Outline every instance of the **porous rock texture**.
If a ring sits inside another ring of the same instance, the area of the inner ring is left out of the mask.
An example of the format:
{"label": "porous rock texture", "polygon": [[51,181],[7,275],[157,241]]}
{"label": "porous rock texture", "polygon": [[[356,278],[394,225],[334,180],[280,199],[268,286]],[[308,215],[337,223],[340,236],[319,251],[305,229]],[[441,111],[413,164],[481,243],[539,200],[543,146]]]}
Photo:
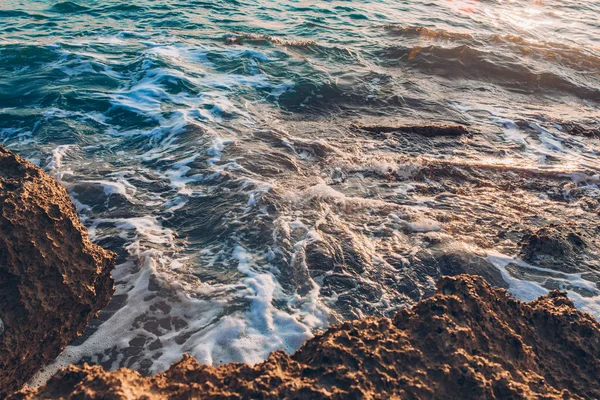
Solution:
{"label": "porous rock texture", "polygon": [[109,372],[98,366],[71,366],[58,373],[43,387],[37,390],[26,390],[14,395],[12,399],[157,399],[217,398],[312,399],[328,398],[345,399],[499,399],[542,398],[547,399],[600,398],[600,325],[592,316],[579,312],[565,294],[554,292],[528,304],[515,300],[502,289],[494,289],[480,277],[462,275],[440,279],[434,296],[396,314],[394,318],[368,318],[339,325],[307,342],[292,357],[277,351],[259,365],[228,364],[220,367],[202,366],[191,357],[185,357],[166,372],[147,378],[127,369]]}
{"label": "porous rock texture", "polygon": [[83,332],[89,319],[108,303],[114,290],[113,280],[110,274],[115,262],[114,254],[92,244],[65,189],[38,167],[0,146],[0,322],[0,399],[18,389],[42,366],[56,357],[62,349]]}

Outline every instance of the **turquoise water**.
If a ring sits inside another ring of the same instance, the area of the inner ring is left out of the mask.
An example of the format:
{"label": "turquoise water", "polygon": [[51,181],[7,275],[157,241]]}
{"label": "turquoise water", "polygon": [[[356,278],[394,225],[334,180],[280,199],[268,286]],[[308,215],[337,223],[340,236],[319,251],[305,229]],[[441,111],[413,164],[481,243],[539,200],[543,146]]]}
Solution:
{"label": "turquoise water", "polygon": [[[522,261],[518,246],[524,232],[549,223],[577,222],[582,232],[593,232],[598,216],[599,139],[571,133],[571,125],[597,132],[600,125],[600,3],[565,1],[190,1],[3,1],[0,5],[0,142],[53,174],[67,188],[94,241],[118,253],[120,262],[114,273],[118,288],[112,303],[76,345],[70,346],[52,367],[83,360],[111,367],[128,366],[146,373],[161,371],[186,352],[211,365],[234,361],[258,362],[276,348],[292,352],[316,332],[340,321],[372,315],[388,316],[431,292],[439,274],[485,270],[502,277],[515,295],[526,300],[557,286],[569,290],[581,308],[598,314],[598,245],[593,236],[573,269],[558,275],[543,262]],[[435,123],[463,124],[477,134],[464,139],[426,139],[400,135],[374,136],[355,130],[354,124],[410,125]]]}

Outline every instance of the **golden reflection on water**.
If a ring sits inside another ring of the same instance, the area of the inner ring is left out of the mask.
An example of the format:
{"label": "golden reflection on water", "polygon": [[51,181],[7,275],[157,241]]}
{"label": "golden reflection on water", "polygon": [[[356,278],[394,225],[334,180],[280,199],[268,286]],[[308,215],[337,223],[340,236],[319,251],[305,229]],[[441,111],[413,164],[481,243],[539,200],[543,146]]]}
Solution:
{"label": "golden reflection on water", "polygon": [[497,3],[487,4],[478,0],[445,0],[445,5],[456,12],[464,14],[474,14],[479,11],[496,20],[498,26],[506,25],[524,31],[531,30],[546,25],[558,23],[556,20],[547,20],[544,16],[544,3],[540,0],[529,0],[523,8],[524,2],[513,0],[501,0]]}
{"label": "golden reflection on water", "polygon": [[526,31],[538,28],[544,25],[548,25],[554,22],[547,20],[543,17],[543,10],[539,7],[534,7],[520,8],[514,7],[509,10],[493,9],[489,9],[489,14],[495,17],[499,25],[503,24],[507,24],[522,31]]}

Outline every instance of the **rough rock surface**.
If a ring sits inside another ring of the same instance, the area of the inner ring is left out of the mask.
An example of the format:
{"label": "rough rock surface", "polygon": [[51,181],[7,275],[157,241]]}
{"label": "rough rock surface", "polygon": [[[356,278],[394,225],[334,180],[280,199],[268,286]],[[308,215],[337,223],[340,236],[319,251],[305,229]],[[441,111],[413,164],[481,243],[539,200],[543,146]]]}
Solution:
{"label": "rough rock surface", "polygon": [[371,318],[342,324],[309,341],[292,356],[276,351],[264,362],[255,366],[230,364],[219,367],[201,366],[192,357],[186,357],[163,373],[147,379],[128,369],[108,372],[97,366],[70,366],[53,377],[46,386],[37,390],[26,390],[14,395],[12,399],[106,399],[259,398],[332,398],[345,399],[378,398],[427,399],[441,398],[474,399],[541,398],[547,399],[600,398],[600,324],[591,316],[578,311],[564,294],[557,291],[528,304],[510,298],[503,289],[493,289],[480,277],[462,276],[441,278],[434,296],[396,314],[393,319]]}
{"label": "rough rock surface", "polygon": [[[579,228],[575,223],[561,225],[557,224],[549,224],[525,234],[520,242],[521,250],[520,257],[529,262],[550,269],[571,273],[580,271],[592,261],[589,270],[597,270],[598,260],[594,260],[594,254],[598,249],[597,240],[598,228],[591,233]],[[592,254],[588,254],[589,250],[593,250]]]}
{"label": "rough rock surface", "polygon": [[64,188],[39,168],[0,146],[0,322],[0,398],[19,388],[42,366],[56,357],[63,348],[83,332],[89,319],[108,303],[114,288],[110,273],[114,265],[115,255],[91,243],[86,230],[78,218],[75,208]]}

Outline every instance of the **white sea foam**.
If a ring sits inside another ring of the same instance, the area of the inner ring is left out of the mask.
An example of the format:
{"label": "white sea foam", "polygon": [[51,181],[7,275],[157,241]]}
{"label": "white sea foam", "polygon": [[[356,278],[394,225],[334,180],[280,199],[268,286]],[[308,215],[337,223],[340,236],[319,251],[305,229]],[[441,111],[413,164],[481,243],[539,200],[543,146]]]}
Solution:
{"label": "white sea foam", "polygon": [[[89,338],[79,346],[68,346],[56,360],[37,374],[30,384],[36,386],[44,382],[61,367],[77,361],[84,356],[94,355],[92,362],[101,363],[108,359],[104,356],[98,356],[106,349],[114,348],[118,352],[129,346],[132,340],[142,337],[154,343],[158,339],[162,345],[153,351],[148,349],[145,356],[158,355],[152,366],[152,373],[164,370],[173,362],[177,361],[183,353],[192,350],[189,344],[178,344],[177,338],[181,333],[200,331],[218,316],[224,304],[218,301],[212,302],[194,299],[177,289],[166,307],[158,303],[167,304],[159,297],[148,300],[152,293],[148,291],[151,280],[157,276],[156,264],[159,254],[151,249],[138,253],[138,267],[132,262],[119,265],[113,274],[116,280],[120,282],[114,296],[127,296],[126,306],[120,309]],[[162,320],[167,329],[158,327],[153,334],[144,328],[143,324],[135,322],[139,320]],[[120,359],[118,358],[113,362],[112,369],[118,368]],[[174,322],[183,328],[178,330],[173,326]],[[131,368],[140,368],[134,362]]]}
{"label": "white sea foam", "polygon": [[[550,291],[542,285],[548,280],[558,281],[560,289],[566,291],[569,297],[579,309],[589,313],[600,319],[600,293],[595,282],[590,281],[583,278],[583,273],[569,273],[559,272],[531,265],[522,261],[495,251],[490,251],[487,258],[501,273],[503,278],[509,285],[509,292],[519,299],[525,301],[532,301]],[[526,280],[522,280],[513,276],[506,268],[510,263],[531,270],[540,272],[541,276],[548,276],[540,281]],[[582,289],[593,295],[589,296],[582,296],[579,292],[574,290],[574,288]]]}
{"label": "white sea foam", "polygon": [[110,196],[114,194],[118,194],[128,199],[129,201],[134,202],[134,196],[137,190],[135,186],[131,184],[125,179],[120,178],[116,181],[100,180],[83,180],[79,182],[84,183],[96,184],[102,186],[105,195]]}
{"label": "white sea foam", "polygon": [[202,175],[192,176],[186,176],[191,169],[188,165],[193,162],[198,158],[199,154],[196,153],[184,159],[173,164],[169,170],[164,173],[164,174],[170,181],[173,188],[177,190],[179,194],[184,194],[188,195],[192,193],[192,190],[187,187],[187,184],[202,178]]}
{"label": "white sea foam", "polygon": [[[264,359],[270,351],[281,349],[293,351],[317,329],[327,326],[329,311],[319,300],[319,287],[313,281],[313,288],[308,295],[302,296],[284,291],[277,279],[278,270],[239,245],[233,249],[232,256],[242,277],[236,282],[209,285],[192,278],[188,271],[201,266],[189,265],[189,258],[179,256],[174,231],[163,226],[159,218],[150,215],[125,218],[86,218],[90,236],[95,241],[107,239],[116,234],[127,242],[128,262],[119,265],[113,273],[117,286],[115,298],[126,297],[125,304],[80,345],[68,347],[57,360],[33,378],[32,385],[41,384],[60,367],[89,356],[94,363],[113,362],[109,367],[117,368],[124,359],[124,350],[141,341],[144,343],[139,355],[152,360],[151,372],[161,372],[187,352],[204,363],[217,364],[233,361],[255,363]],[[147,132],[112,132],[119,136],[159,137],[157,145],[139,156],[144,162],[169,161],[167,170],[153,174],[166,178],[178,195],[169,197],[163,204],[164,209],[173,212],[186,205],[185,197],[191,194],[188,185],[201,180],[201,175],[189,175],[192,163],[203,155],[201,150],[183,156],[171,157],[177,135],[181,134],[185,126],[178,114],[170,120],[160,119],[160,129]],[[87,180],[79,182],[101,186],[105,195],[120,194],[136,205],[143,202],[144,191],[129,181],[134,178],[141,179],[135,171],[125,170],[108,174],[107,179]],[[214,171],[234,167],[230,162],[219,166],[226,146],[232,142],[209,130],[214,139],[202,145]],[[256,206],[262,195],[271,189],[271,185],[249,180],[241,186],[253,201],[248,206]],[[49,168],[58,172],[69,166],[62,161],[71,147],[56,148]],[[248,302],[248,308],[226,310],[227,304],[238,299]],[[92,208],[75,199],[79,212],[87,213]],[[125,364],[134,369],[142,368],[141,360]],[[119,356],[111,358],[110,352],[103,353],[110,348]],[[283,310],[274,305],[282,303],[288,306]]]}
{"label": "white sea foam", "polygon": [[[225,323],[230,333],[235,332],[230,343],[224,343],[227,347],[222,350],[232,351],[226,348],[230,346],[242,354],[245,362],[254,363],[262,361],[267,354],[276,349],[295,350],[306,340],[312,336],[311,330],[314,326],[307,325],[300,310],[297,315],[291,315],[276,308],[273,303],[275,299],[284,300],[288,297],[282,290],[275,276],[266,268],[259,269],[250,253],[239,245],[234,251],[233,256],[238,262],[238,271],[246,277],[239,282],[245,286],[243,293],[244,297],[250,300],[250,309],[244,313],[244,318],[234,315],[228,316]],[[206,352],[201,350],[198,354],[201,360],[207,361]],[[326,326],[326,321],[318,320],[318,326]],[[321,318],[326,318],[326,310],[321,310]],[[305,304],[308,299],[304,299]]]}
{"label": "white sea foam", "polygon": [[382,200],[346,195],[323,182],[312,186],[300,193],[291,191],[286,194],[289,200],[297,203],[308,202],[315,200],[332,203],[349,210],[372,207],[397,207],[397,205]]}
{"label": "white sea foam", "polygon": [[438,222],[434,220],[425,218],[412,222],[406,222],[406,226],[411,230],[415,232],[437,232],[442,230],[442,229]]}
{"label": "white sea foam", "polygon": [[[181,263],[164,256],[162,251],[150,249],[144,251],[140,241],[128,246],[132,259],[118,266],[112,274],[118,283],[115,297],[126,296],[126,305],[120,309],[82,344],[77,346],[71,345],[50,365],[37,374],[29,385],[36,386],[44,382],[61,367],[93,354],[92,362],[105,363],[109,358],[102,353],[106,349],[112,348],[118,352],[130,347],[133,340],[142,340],[144,344],[143,356],[154,360],[150,372],[163,371],[185,353],[191,354],[204,364],[220,364],[233,361],[253,364],[263,360],[271,351],[281,349],[292,352],[311,336],[314,329],[327,326],[328,309],[318,301],[318,286],[307,296],[300,298],[294,294],[285,294],[270,267],[259,266],[257,259],[240,245],[234,249],[233,256],[243,277],[239,282],[227,285],[209,286],[197,281],[191,286],[182,284],[170,277],[160,278],[166,274],[181,267]],[[170,233],[158,233],[159,226],[149,218],[115,222],[121,229],[133,229],[154,243],[161,244],[172,239]],[[230,300],[235,297],[247,299],[250,308],[230,311],[224,315],[224,310]],[[279,310],[274,304],[275,300],[285,302],[293,312]],[[117,368],[121,359],[117,357],[110,368]],[[141,368],[137,361],[130,364],[131,368]],[[157,279],[159,288],[150,288]]]}
{"label": "white sea foam", "polygon": [[518,129],[507,129],[504,131],[504,135],[506,139],[523,145],[527,145],[526,139],[530,136],[529,135]]}
{"label": "white sea foam", "polygon": [[59,181],[62,181],[65,174],[70,174],[73,172],[63,167],[63,160],[66,155],[70,152],[76,149],[77,146],[73,145],[60,145],[53,150],[50,160],[46,166],[49,171],[54,174],[55,178]]}

